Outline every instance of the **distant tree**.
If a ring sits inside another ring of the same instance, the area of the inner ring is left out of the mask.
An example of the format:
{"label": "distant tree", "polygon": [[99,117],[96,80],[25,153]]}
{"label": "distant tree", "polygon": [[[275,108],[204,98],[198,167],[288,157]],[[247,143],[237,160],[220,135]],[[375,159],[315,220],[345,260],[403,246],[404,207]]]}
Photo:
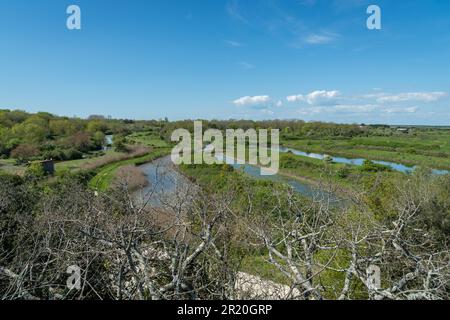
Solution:
{"label": "distant tree", "polygon": [[84,132],[77,132],[68,138],[67,143],[67,147],[72,147],[82,152],[86,152],[91,150],[93,146],[92,145],[91,139],[89,134]]}
{"label": "distant tree", "polygon": [[52,114],[47,112],[38,112],[36,115],[43,119],[47,120],[48,122],[51,118],[52,119],[56,117]]}
{"label": "distant tree", "polygon": [[71,148],[69,149],[64,151],[64,154],[65,160],[73,160],[82,159],[83,157],[83,153],[73,148]]}
{"label": "distant tree", "polygon": [[103,133],[104,132],[98,131],[94,133],[92,139],[95,145],[99,148],[101,148],[105,143],[105,134]]}
{"label": "distant tree", "polygon": [[77,130],[75,124],[71,121],[67,119],[57,119],[53,120],[50,120],[49,124],[50,130],[52,135],[59,136],[64,136],[74,134]]}
{"label": "distant tree", "polygon": [[30,115],[25,112],[20,110],[17,110],[11,111],[8,110],[2,114],[4,114],[4,119],[6,120],[10,123],[10,127],[11,127],[15,124],[21,123],[22,122],[26,120]]}
{"label": "distant tree", "polygon": [[108,126],[105,120],[93,120],[88,122],[87,128],[86,130],[91,133],[94,133],[99,131],[104,132],[105,132],[108,130]]}
{"label": "distant tree", "polygon": [[11,152],[11,157],[16,159],[20,162],[25,162],[38,155],[39,154],[39,150],[36,146],[29,144],[22,144],[18,146]]}
{"label": "distant tree", "polygon": [[88,120],[105,120],[105,117],[102,115],[90,115],[88,118]]}
{"label": "distant tree", "polygon": [[40,143],[49,137],[49,132],[47,123],[39,123],[39,121],[29,121],[31,122],[26,122],[16,125],[12,128],[13,134],[22,140],[28,143]]}

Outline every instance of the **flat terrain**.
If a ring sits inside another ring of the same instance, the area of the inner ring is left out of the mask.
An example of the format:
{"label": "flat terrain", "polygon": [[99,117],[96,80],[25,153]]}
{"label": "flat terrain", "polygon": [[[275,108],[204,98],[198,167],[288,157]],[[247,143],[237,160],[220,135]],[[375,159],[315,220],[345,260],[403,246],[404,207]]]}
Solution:
{"label": "flat terrain", "polygon": [[26,168],[23,166],[19,166],[15,165],[15,162],[17,162],[13,159],[0,159],[0,171],[3,171],[10,174],[15,174],[22,175],[25,171]]}
{"label": "flat terrain", "polygon": [[55,166],[56,166],[56,171],[58,172],[66,170],[74,171],[72,170],[78,170],[84,167],[99,161],[100,160],[124,155],[125,154],[121,152],[117,152],[111,149],[111,150],[104,151],[103,155],[96,157],[74,160],[57,162]]}
{"label": "flat terrain", "polygon": [[163,140],[160,136],[155,133],[151,132],[137,132],[139,133],[134,133],[128,136],[127,137],[128,140],[133,142],[137,144],[139,144],[150,147],[157,148],[166,148],[170,146],[167,142]]}
{"label": "flat terrain", "polygon": [[281,140],[283,145],[301,150],[306,152],[325,153],[334,156],[342,156],[350,158],[365,158],[373,160],[380,160],[396,162],[408,165],[419,165],[439,169],[450,169],[450,130],[440,130],[436,130],[412,132],[413,133],[397,133],[391,136],[379,136],[344,138],[309,138],[305,137]]}

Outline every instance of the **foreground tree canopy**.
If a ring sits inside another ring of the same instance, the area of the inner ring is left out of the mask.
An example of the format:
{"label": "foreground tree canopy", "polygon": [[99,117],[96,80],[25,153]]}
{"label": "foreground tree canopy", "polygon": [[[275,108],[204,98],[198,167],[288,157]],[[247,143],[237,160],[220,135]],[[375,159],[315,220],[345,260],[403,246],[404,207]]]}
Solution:
{"label": "foreground tree canopy", "polygon": [[[117,185],[107,194],[97,194],[88,188],[83,175],[67,176],[51,182],[38,182],[13,176],[0,176],[0,296],[4,299],[221,299],[244,298],[301,299],[448,299],[450,270],[448,245],[450,202],[447,196],[450,189],[450,179],[436,179],[418,175],[392,188],[392,199],[383,198],[376,208],[372,205],[374,188],[358,192],[351,203],[336,208],[318,195],[312,200],[303,198],[286,187],[251,180],[237,173],[232,177],[224,175],[226,168],[217,168],[218,178],[228,180],[215,191],[204,192],[200,186],[177,191],[177,197],[155,209],[135,199],[125,183]],[[279,281],[259,277],[247,272],[243,266],[244,261],[252,261],[252,265],[261,264],[261,257],[265,266],[272,268]],[[81,290],[67,289],[67,268],[73,265],[81,268]],[[377,287],[371,284],[370,266],[379,267],[381,286]],[[380,215],[381,206],[385,213]]]}

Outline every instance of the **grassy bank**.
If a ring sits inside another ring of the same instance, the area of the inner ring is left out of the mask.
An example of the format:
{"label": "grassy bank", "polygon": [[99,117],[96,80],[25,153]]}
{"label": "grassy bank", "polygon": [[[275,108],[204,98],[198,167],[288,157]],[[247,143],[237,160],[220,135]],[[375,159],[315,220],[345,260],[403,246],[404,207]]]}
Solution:
{"label": "grassy bank", "polygon": [[72,171],[76,171],[92,165],[100,161],[106,161],[109,159],[118,158],[116,157],[126,156],[126,153],[119,152],[112,150],[105,150],[101,156],[81,159],[57,162],[55,166],[56,171],[63,171],[67,170]]}
{"label": "grassy bank", "polygon": [[128,159],[109,164],[103,167],[99,168],[97,173],[93,179],[89,182],[89,186],[99,191],[106,191],[110,186],[113,180],[116,175],[117,170],[123,166],[132,165],[138,166],[154,160],[165,155],[169,154],[170,150],[165,148],[160,148],[162,149],[157,149],[146,155],[130,159]]}

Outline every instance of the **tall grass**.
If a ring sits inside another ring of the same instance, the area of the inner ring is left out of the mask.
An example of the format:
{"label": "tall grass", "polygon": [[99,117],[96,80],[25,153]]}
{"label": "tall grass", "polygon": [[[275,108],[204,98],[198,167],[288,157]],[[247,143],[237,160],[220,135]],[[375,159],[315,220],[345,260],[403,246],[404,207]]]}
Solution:
{"label": "tall grass", "polygon": [[151,152],[151,149],[146,147],[140,146],[132,146],[130,152],[122,154],[108,155],[93,160],[80,165],[80,168],[84,170],[94,170],[113,163],[119,162],[124,160],[131,159],[143,156]]}

